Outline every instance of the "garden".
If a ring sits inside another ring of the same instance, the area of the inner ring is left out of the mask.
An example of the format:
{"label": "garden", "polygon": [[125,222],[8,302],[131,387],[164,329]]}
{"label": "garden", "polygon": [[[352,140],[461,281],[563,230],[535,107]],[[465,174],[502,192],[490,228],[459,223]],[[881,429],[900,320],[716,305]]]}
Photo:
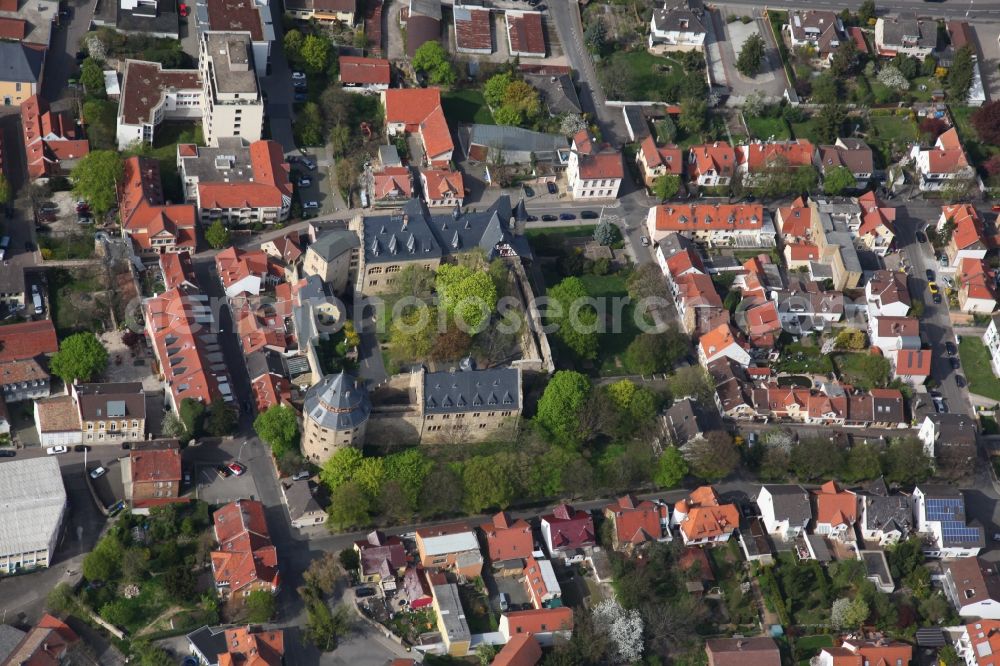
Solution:
{"label": "garden", "polygon": [[441,101],[444,112],[447,118],[453,122],[474,124],[496,124],[490,110],[482,93],[476,89],[466,88],[468,89],[455,89],[442,92]]}
{"label": "garden", "polygon": [[959,342],[959,352],[961,361],[968,383],[969,392],[1000,402],[1000,380],[993,374],[990,353],[979,338],[972,336],[962,336]]}
{"label": "garden", "polygon": [[860,353],[838,353],[833,355],[833,363],[842,382],[850,384],[861,390],[868,390],[872,388],[885,387],[890,379],[890,364],[888,359],[882,356],[864,352]]}
{"label": "garden", "polygon": [[827,375],[833,372],[833,363],[831,357],[823,354],[820,348],[814,345],[799,342],[787,345],[782,352],[781,356],[774,367],[778,373],[797,374],[810,374]]}
{"label": "garden", "polygon": [[108,321],[108,308],[104,284],[95,269],[57,269],[48,272],[49,300],[50,313],[57,332],[62,336],[81,331],[103,331]]}

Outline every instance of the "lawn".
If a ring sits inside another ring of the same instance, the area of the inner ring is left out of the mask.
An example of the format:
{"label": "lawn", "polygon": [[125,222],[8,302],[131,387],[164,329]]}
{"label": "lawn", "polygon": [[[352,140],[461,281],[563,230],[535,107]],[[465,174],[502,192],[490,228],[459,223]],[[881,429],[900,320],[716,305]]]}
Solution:
{"label": "lawn", "polygon": [[606,328],[600,335],[598,356],[595,363],[601,376],[612,376],[626,374],[626,369],[618,364],[628,346],[641,332],[635,320],[634,304],[626,301],[628,296],[625,277],[617,274],[604,276],[584,275],[579,277],[591,297],[603,299],[603,312],[605,316]]}
{"label": "lawn", "polygon": [[471,89],[449,91],[442,94],[442,106],[446,117],[461,123],[495,124],[492,114],[481,92]]}
{"label": "lawn", "polygon": [[84,330],[100,331],[106,318],[107,312],[103,298],[94,295],[104,290],[96,276],[80,272],[71,273],[64,270],[49,271],[49,305],[53,322],[57,331],[61,336]]}
{"label": "lawn", "polygon": [[976,337],[965,336],[960,338],[959,350],[961,361],[969,387],[970,392],[995,400],[1000,401],[1000,380],[993,374],[990,355],[980,339]]}
{"label": "lawn", "polygon": [[898,115],[878,115],[872,114],[869,121],[871,125],[878,133],[880,139],[888,141],[898,140],[903,141],[916,141],[918,137],[918,129],[915,123],[910,120],[908,116]]}
{"label": "lawn", "polygon": [[787,346],[783,351],[780,359],[775,365],[776,372],[794,374],[827,374],[833,372],[833,363],[830,357],[822,354],[819,347],[803,345],[796,343]]}
{"label": "lawn", "polygon": [[864,390],[885,386],[889,378],[890,366],[888,359],[867,353],[843,353],[832,356],[838,372],[843,381]]}
{"label": "lawn", "polygon": [[744,119],[752,138],[763,140],[767,140],[772,138],[776,140],[787,140],[791,138],[791,134],[787,122],[782,118],[748,117],[744,114]]}
{"label": "lawn", "polygon": [[799,666],[808,666],[812,657],[817,655],[821,649],[834,646],[833,636],[826,634],[818,634],[799,637],[795,642]]}
{"label": "lawn", "polygon": [[617,63],[623,63],[631,73],[627,94],[621,95],[623,101],[667,101],[675,104],[677,100],[670,100],[663,98],[668,90],[673,90],[687,74],[678,62],[670,58],[653,55],[644,49],[628,52],[619,51],[604,59],[597,66],[601,68],[617,68]]}
{"label": "lawn", "polygon": [[821,143],[815,138],[816,126],[816,121],[811,118],[802,122],[792,124],[792,132],[795,139],[807,139],[815,143]]}
{"label": "lawn", "polygon": [[[94,256],[94,239],[90,233],[83,233],[56,236],[46,233],[38,236],[39,245],[43,258],[47,260],[62,260],[89,259]],[[86,228],[92,232],[93,227],[87,226]]]}
{"label": "lawn", "polygon": [[496,631],[498,623],[491,610],[488,599],[485,594],[479,592],[469,585],[459,585],[459,593],[462,606],[466,614],[466,618],[470,631],[474,634]]}

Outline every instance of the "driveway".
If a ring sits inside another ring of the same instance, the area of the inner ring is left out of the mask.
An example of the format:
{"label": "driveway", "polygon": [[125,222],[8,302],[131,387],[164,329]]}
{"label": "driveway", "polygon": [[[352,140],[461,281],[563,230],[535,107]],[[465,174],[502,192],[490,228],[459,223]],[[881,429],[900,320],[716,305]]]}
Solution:
{"label": "driveway", "polygon": [[[719,43],[728,85],[731,91],[729,105],[741,105],[744,98],[752,92],[761,91],[767,98],[780,99],[784,94],[787,82],[775,42],[766,19],[762,17],[755,10],[755,20],[745,24],[740,20],[729,22],[728,17],[738,13],[728,14],[726,8],[711,13],[715,22],[715,33],[722,36]],[[747,77],[737,71],[736,62],[741,49],[747,40],[754,34],[761,35],[765,44],[765,57],[756,76]]]}
{"label": "driveway", "polygon": [[41,95],[53,104],[64,97],[72,97],[76,93],[67,87],[68,80],[77,68],[75,57],[82,36],[89,30],[96,5],[96,0],[66,0],[72,12],[71,19],[58,26],[53,24],[50,46],[46,56],[44,73],[41,90]]}

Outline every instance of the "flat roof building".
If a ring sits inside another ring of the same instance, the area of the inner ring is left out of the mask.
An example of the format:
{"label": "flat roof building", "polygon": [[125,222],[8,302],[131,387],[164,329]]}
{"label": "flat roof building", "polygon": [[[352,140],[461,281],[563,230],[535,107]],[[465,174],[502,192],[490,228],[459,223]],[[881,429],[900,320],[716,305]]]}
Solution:
{"label": "flat roof building", "polygon": [[10,573],[23,569],[48,566],[53,556],[67,504],[66,494],[58,462],[52,456],[7,462],[0,465],[0,571]]}
{"label": "flat roof building", "polygon": [[205,141],[211,146],[218,146],[220,138],[237,137],[249,143],[259,141],[263,135],[264,105],[258,82],[253,45],[250,32],[206,32],[201,35],[199,62],[203,86],[202,115]]}

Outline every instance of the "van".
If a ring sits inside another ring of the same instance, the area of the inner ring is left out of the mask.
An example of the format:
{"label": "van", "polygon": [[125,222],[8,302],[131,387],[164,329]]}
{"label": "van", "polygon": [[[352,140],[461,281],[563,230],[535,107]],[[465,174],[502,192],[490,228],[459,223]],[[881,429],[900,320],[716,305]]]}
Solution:
{"label": "van", "polygon": [[43,302],[42,298],[40,294],[37,290],[33,290],[32,296],[32,300],[34,307],[34,313],[39,315],[44,312]]}
{"label": "van", "polygon": [[3,236],[0,240],[0,260],[3,260],[10,243],[10,236]]}
{"label": "van", "polygon": [[501,612],[507,612],[510,607],[510,598],[508,594],[504,592],[499,592],[499,600],[500,608]]}

